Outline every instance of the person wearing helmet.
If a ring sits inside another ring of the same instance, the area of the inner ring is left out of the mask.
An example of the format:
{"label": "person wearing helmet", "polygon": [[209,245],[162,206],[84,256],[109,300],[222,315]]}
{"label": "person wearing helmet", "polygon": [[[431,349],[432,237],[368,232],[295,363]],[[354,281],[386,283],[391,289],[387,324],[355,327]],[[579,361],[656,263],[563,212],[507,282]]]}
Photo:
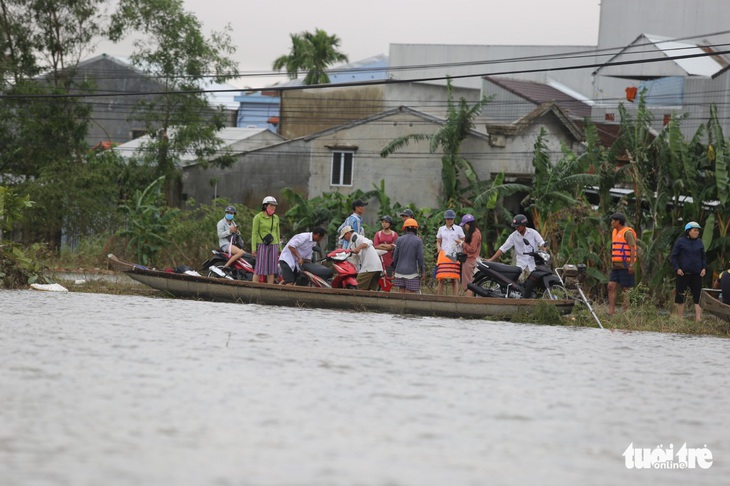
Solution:
{"label": "person wearing helmet", "polygon": [[392,260],[393,258],[393,251],[396,246],[396,242],[398,235],[392,228],[393,224],[393,220],[389,215],[385,215],[380,218],[382,229],[375,234],[373,239],[374,245],[376,250],[383,250],[387,252],[382,255],[383,264],[389,277],[393,274]]}
{"label": "person wearing helmet", "polygon": [[265,276],[267,283],[273,284],[278,270],[280,235],[280,230],[279,219],[275,212],[279,202],[272,196],[266,196],[262,202],[261,211],[254,216],[252,227],[252,238],[251,240],[252,252],[256,258],[256,264],[253,277],[253,282],[259,282],[259,276]]}
{"label": "person wearing helmet", "polygon": [[546,243],[543,237],[536,230],[527,227],[528,220],[526,216],[522,214],[517,214],[512,220],[510,224],[515,230],[499,248],[488,261],[496,261],[504,254],[511,249],[514,249],[516,265],[523,269],[523,275],[521,279],[524,280],[535,268],[535,264],[534,257],[524,253],[536,251],[539,249],[546,250]]}
{"label": "person wearing helmet", "polygon": [[423,246],[423,241],[418,235],[418,224],[415,219],[411,218],[404,221],[403,228],[404,234],[399,237],[393,255],[394,279],[393,285],[399,292],[408,293],[416,293],[420,291],[420,286],[421,282],[425,276],[425,268]]}
{"label": "person wearing helmet", "polygon": [[[244,253],[243,246],[243,241],[238,227],[234,220],[236,210],[234,206],[229,206],[225,208],[225,216],[217,224],[217,234],[219,241],[219,246],[221,250],[229,255],[229,259],[223,267],[228,268],[237,260],[242,257]],[[217,273],[216,270],[211,267],[212,270]]]}
{"label": "person wearing helmet", "polygon": [[481,250],[482,236],[474,216],[470,214],[465,214],[461,220],[460,226],[464,229],[465,235],[462,247],[463,251],[466,255],[466,259],[462,264],[462,273],[461,280],[463,289],[468,296],[474,296],[473,292],[467,288],[467,285],[473,281],[474,273]]}
{"label": "person wearing helmet", "polygon": [[437,291],[437,295],[445,295],[444,282],[449,281],[452,289],[452,295],[456,296],[458,293],[458,284],[461,274],[461,266],[456,258],[456,254],[461,251],[461,246],[463,242],[465,235],[462,227],[454,224],[456,213],[450,209],[444,212],[445,224],[439,228],[436,236],[437,258],[436,278],[438,282]]}
{"label": "person wearing helmet", "polygon": [[[622,213],[615,213],[610,216],[612,231],[612,245],[611,249],[612,257],[612,269],[609,277],[608,290],[608,297],[609,305],[608,312],[609,316],[614,316],[617,293],[622,293],[624,288],[632,288],[635,284],[635,280],[634,267],[637,260],[636,237],[634,230],[626,225],[626,216]],[[625,312],[628,308],[628,299],[624,299],[623,306]]]}
{"label": "person wearing helmet", "polygon": [[684,235],[677,240],[670,255],[670,260],[676,274],[675,301],[677,317],[682,318],[684,311],[684,294],[688,288],[691,292],[693,297],[695,310],[695,321],[701,321],[702,309],[699,304],[703,278],[706,273],[707,266],[705,249],[702,240],[699,238],[701,227],[697,222],[689,222],[684,227]]}
{"label": "person wearing helmet", "polygon": [[[356,234],[364,236],[364,229],[362,223],[362,215],[365,211],[368,204],[367,202],[357,198],[352,204],[353,213],[345,219],[345,220],[338,228],[338,234],[341,233],[342,228],[346,226],[350,226]],[[349,246],[349,240],[339,239],[337,247],[347,249]]]}
{"label": "person wearing helmet", "polygon": [[400,217],[401,217],[403,222],[404,222],[409,219],[414,219],[415,217],[414,212],[410,209],[407,208],[400,213]]}

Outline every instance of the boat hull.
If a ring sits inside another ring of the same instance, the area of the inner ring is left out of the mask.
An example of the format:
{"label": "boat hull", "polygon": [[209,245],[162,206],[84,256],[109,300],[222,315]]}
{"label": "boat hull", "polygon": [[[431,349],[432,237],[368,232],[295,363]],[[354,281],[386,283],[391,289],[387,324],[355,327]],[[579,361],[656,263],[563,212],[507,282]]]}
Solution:
{"label": "boat hull", "polygon": [[131,278],[152,288],[163,291],[173,296],[218,302],[252,303],[257,304],[309,308],[340,309],[344,310],[465,318],[508,318],[531,312],[540,301],[555,306],[559,313],[565,315],[571,312],[575,302],[571,300],[550,301],[546,300],[460,297],[378,292],[357,290],[316,288],[276,285],[164,272],[149,269],[122,261],[110,254],[108,267],[125,273]]}
{"label": "boat hull", "polygon": [[725,320],[730,321],[730,305],[726,304],[720,300],[720,292],[719,290],[703,288],[700,299],[700,305],[703,310]]}

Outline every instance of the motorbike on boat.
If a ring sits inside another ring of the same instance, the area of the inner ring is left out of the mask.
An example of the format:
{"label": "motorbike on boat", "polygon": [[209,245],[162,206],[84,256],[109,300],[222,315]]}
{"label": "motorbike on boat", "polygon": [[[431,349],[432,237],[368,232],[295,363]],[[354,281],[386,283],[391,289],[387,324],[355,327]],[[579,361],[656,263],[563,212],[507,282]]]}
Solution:
{"label": "motorbike on boat", "polygon": [[[524,282],[520,282],[519,279],[523,272],[522,267],[484,260],[478,260],[473,281],[466,286],[477,296],[500,298],[544,298],[552,300],[572,299],[562,280],[551,268],[549,264],[551,258],[547,252],[540,250],[523,253],[533,257],[536,264],[535,268]],[[528,240],[524,239],[526,245],[531,246]]]}
{"label": "motorbike on boat", "polygon": [[[352,263],[348,259],[352,253],[352,251],[340,249],[329,252],[320,262],[302,265],[302,273],[306,275],[313,287],[317,287],[341,289],[357,289],[357,267]],[[322,262],[327,262],[331,264],[333,268],[329,268],[317,264]],[[315,265],[322,267],[331,272],[328,275]]]}
{"label": "motorbike on boat", "polygon": [[250,253],[245,253],[242,257],[235,261],[233,265],[224,269],[224,265],[229,261],[230,255],[218,249],[219,250],[212,250],[212,257],[205,261],[202,265],[203,270],[208,277],[218,277],[222,278],[229,277],[234,280],[242,280],[251,281],[253,277],[256,260],[255,256]]}

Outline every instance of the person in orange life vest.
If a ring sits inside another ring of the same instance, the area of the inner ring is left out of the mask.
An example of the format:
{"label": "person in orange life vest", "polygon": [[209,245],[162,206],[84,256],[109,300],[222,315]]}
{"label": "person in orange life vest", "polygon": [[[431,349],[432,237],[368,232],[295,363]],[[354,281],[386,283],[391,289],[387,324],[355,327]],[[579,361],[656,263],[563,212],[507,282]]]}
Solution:
{"label": "person in orange life vest", "polygon": [[465,234],[462,227],[454,224],[456,213],[450,209],[444,212],[445,225],[441,226],[438,231],[436,240],[437,246],[437,266],[436,277],[438,282],[437,291],[437,295],[444,295],[444,282],[449,279],[452,290],[452,295],[458,295],[458,283],[461,276],[461,265],[456,259],[456,253],[461,251],[461,246],[464,240]]}
{"label": "person in orange life vest", "polygon": [[[626,225],[626,216],[622,213],[615,213],[610,216],[612,230],[612,244],[611,248],[612,262],[612,268],[609,279],[608,287],[609,315],[614,315],[617,292],[621,292],[625,288],[632,288],[635,284],[634,268],[637,260],[636,237],[634,230]],[[624,299],[623,305],[623,309],[627,311],[628,305],[628,299]]]}

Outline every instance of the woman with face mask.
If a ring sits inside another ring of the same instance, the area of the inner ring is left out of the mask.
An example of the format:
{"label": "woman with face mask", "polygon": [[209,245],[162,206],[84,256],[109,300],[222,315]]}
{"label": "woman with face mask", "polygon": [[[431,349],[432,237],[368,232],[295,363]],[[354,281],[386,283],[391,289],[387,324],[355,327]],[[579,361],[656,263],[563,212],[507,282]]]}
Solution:
{"label": "woman with face mask", "polygon": [[217,225],[217,233],[221,250],[229,255],[229,259],[223,268],[228,268],[238,259],[242,257],[244,253],[243,246],[243,241],[237,225],[234,221],[236,210],[232,205],[225,208],[225,217],[219,221]]}
{"label": "woman with face mask", "polygon": [[259,282],[259,276],[266,276],[266,283],[273,284],[278,270],[280,236],[279,219],[275,213],[278,202],[273,196],[268,196],[263,199],[261,212],[257,213],[253,219],[251,244],[253,253],[256,257],[256,265],[253,277],[253,282]]}

